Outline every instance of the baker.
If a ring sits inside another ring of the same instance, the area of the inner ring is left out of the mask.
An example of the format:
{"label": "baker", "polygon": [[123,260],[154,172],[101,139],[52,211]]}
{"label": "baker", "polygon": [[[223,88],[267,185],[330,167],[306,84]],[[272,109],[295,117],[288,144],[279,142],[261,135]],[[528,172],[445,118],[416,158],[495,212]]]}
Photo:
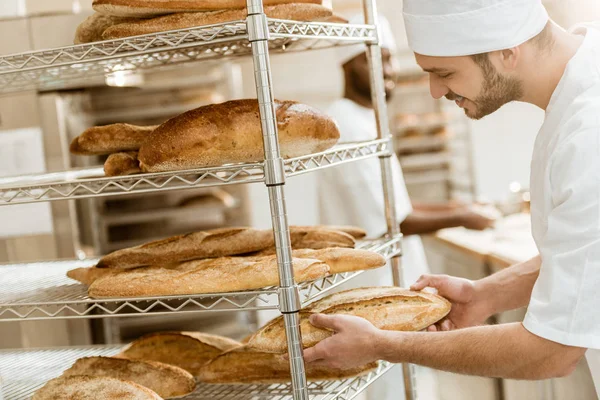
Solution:
{"label": "baker", "polygon": [[[387,233],[387,229],[380,163],[376,157],[321,170],[318,174],[320,222],[326,225],[351,225],[363,227],[370,237],[377,238]],[[405,271],[405,281],[414,282],[420,275],[429,271],[419,234],[428,234],[440,229],[459,226],[480,230],[490,227],[494,221],[469,206],[411,204],[398,160],[395,154],[392,158],[392,178],[394,182],[397,218],[405,237],[403,244],[403,262],[407,267]],[[337,60],[343,71],[344,81],[344,97],[335,101],[326,112],[338,122],[341,142],[357,142],[377,139],[376,119],[372,102],[368,61],[364,45],[340,47],[337,52]],[[396,46],[389,22],[381,16],[380,29],[382,42],[383,68],[387,99],[391,99],[395,83],[394,53]],[[403,391],[402,381],[391,373],[370,386],[367,392],[369,399],[385,400],[397,398],[397,394]],[[365,286],[391,285],[392,279],[389,267],[363,273],[350,283]],[[426,391],[428,399],[436,399],[435,385],[431,383],[434,378],[433,374],[420,368],[417,372],[417,384],[420,390]],[[362,14],[351,18],[350,22],[358,24],[363,23]]]}
{"label": "baker", "polygon": [[[314,315],[311,320],[314,325],[332,329],[337,333],[305,352],[305,361],[346,368],[380,359],[399,363],[408,362],[457,373],[519,379],[543,379],[568,375],[586,355],[598,393],[600,389],[600,157],[600,25],[582,25],[566,32],[550,20],[540,0],[404,0],[404,17],[408,41],[421,68],[429,74],[431,95],[436,98],[445,97],[456,102],[469,118],[480,119],[512,101],[528,102],[545,110],[545,119],[536,139],[531,167],[531,208],[532,230],[539,252],[535,258],[477,281],[441,276],[422,276],[413,286],[414,291],[433,286],[454,305],[447,319],[429,329],[443,332],[384,332],[357,317]],[[524,322],[487,326],[482,325],[489,315],[528,306]]]}

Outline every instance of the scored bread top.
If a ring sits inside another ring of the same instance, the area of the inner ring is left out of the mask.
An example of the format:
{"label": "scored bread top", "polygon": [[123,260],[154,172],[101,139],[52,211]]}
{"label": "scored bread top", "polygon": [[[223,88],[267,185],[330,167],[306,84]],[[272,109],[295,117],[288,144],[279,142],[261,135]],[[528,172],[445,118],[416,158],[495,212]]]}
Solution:
{"label": "scored bread top", "polygon": [[[143,267],[123,271],[98,278],[89,286],[88,295],[93,298],[113,298],[182,295],[204,294],[211,293],[231,292],[255,289],[278,285],[279,279],[277,260],[274,255],[264,257],[226,257],[185,262],[181,264]],[[299,258],[293,258],[294,275],[297,282],[309,281],[324,277],[329,274],[329,267],[319,260]]]}
{"label": "scored bread top", "polygon": [[[232,9],[241,9],[246,7],[246,0],[93,0],[93,7],[95,11],[110,15],[144,18],[159,15],[174,13]],[[292,3],[305,3],[322,4],[322,0],[263,0],[263,4],[267,6]]]}
{"label": "scored bread top", "polygon": [[[246,9],[234,9],[203,12],[197,12],[177,13],[145,19],[126,21],[110,26],[102,25],[106,28],[102,34],[103,40],[117,39],[121,38],[181,29],[218,24],[228,22],[244,20],[247,16]],[[272,6],[266,6],[264,10],[266,15],[271,18],[300,21],[319,21],[328,22],[332,15],[331,9],[315,4],[304,4],[295,3]]]}
{"label": "scored bread top", "polygon": [[[201,368],[198,378],[200,382],[218,384],[263,384],[283,383],[291,381],[289,362],[279,354],[253,351],[245,346],[223,353]],[[315,365],[314,363],[306,364],[306,376],[308,380],[315,381],[344,379],[365,374],[377,367],[377,363],[373,362],[363,366],[349,369],[338,369]]]}
{"label": "scored bread top", "polygon": [[107,377],[75,376],[68,376],[53,379],[46,383],[47,384],[35,393],[32,400],[55,400],[59,399],[82,400],[163,400],[160,396],[151,390],[145,387],[130,381]]}
{"label": "scored bread top", "polygon": [[120,379],[137,383],[152,390],[162,397],[167,399],[186,395],[192,392],[195,388],[195,379],[190,373],[176,366],[154,361],[146,361],[134,360],[106,357],[86,357],[77,360],[72,367],[64,372],[62,376],[86,375],[86,376],[109,377]]}
{"label": "scored bread top", "polygon": [[[233,101],[201,107],[182,114],[167,121],[154,131],[149,139],[140,149],[139,158],[142,170],[148,172],[158,172],[179,169],[190,169],[221,164],[258,161],[264,159],[263,139],[257,99],[233,100]],[[275,105],[280,147],[282,157],[287,158],[323,151],[335,144],[339,138],[339,131],[334,120],[316,109],[303,104],[291,101],[275,101]]]}
{"label": "scored bread top", "polygon": [[151,242],[135,247],[119,250],[102,257],[96,266],[100,268],[112,268],[127,269],[141,266],[165,264],[195,259],[236,255],[261,250],[271,245],[274,241],[272,232],[265,230],[260,230],[249,228],[221,228],[215,230],[196,232]]}
{"label": "scored bread top", "polygon": [[118,357],[136,360],[152,360],[175,365],[186,370],[194,376],[198,375],[201,367],[209,361],[226,351],[239,347],[241,343],[225,337],[198,332],[161,332],[146,335],[134,341],[122,350]]}
{"label": "scored bread top", "polygon": [[[405,289],[394,287],[375,287],[349,290],[328,296],[308,306],[300,312],[300,325],[304,348],[312,347],[322,340],[332,335],[331,331],[315,327],[309,321],[309,316],[315,313],[354,315],[366,319],[379,329],[403,331],[419,331],[437,322],[450,312],[451,305],[447,300],[437,295],[423,292],[415,292]],[[245,340],[249,348],[262,351],[282,353],[287,349],[283,317],[277,317],[254,334]]]}

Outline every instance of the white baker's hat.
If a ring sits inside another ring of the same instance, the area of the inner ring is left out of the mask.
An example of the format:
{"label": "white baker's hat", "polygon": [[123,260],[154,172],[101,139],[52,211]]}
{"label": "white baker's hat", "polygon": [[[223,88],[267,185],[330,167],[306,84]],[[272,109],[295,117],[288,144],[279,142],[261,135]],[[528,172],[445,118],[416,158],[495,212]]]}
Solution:
{"label": "white baker's hat", "polygon": [[540,33],[548,21],[548,14],[540,0],[404,0],[403,14],[409,47],[416,53],[429,56],[465,56],[506,49],[520,45]]}
{"label": "white baker's hat", "polygon": [[[396,43],[388,20],[383,16],[379,14],[378,21],[381,48],[386,48],[394,54],[396,51]],[[356,44],[358,45],[343,46],[337,47],[337,59],[340,65],[342,65],[366,51],[366,45],[362,44]],[[349,24],[364,24],[364,18],[363,14],[358,14],[349,19]]]}

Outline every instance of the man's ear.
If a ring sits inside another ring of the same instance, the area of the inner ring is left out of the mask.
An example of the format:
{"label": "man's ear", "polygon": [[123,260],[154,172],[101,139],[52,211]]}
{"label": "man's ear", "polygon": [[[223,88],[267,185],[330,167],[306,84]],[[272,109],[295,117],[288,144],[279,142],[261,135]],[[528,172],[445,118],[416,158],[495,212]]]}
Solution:
{"label": "man's ear", "polygon": [[497,69],[502,70],[506,72],[510,72],[515,70],[519,63],[521,55],[521,50],[520,46],[507,49],[493,52],[490,54],[491,62],[495,65]]}

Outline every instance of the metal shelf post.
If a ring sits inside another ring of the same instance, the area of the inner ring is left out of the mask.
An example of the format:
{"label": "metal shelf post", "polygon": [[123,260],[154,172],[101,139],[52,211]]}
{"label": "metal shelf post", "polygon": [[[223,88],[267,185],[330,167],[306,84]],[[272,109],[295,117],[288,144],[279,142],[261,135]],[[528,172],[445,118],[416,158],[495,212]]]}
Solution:
{"label": "metal shelf post", "polygon": [[[385,87],[383,76],[383,68],[380,43],[381,39],[379,31],[379,25],[377,8],[375,0],[364,0],[363,4],[365,20],[365,24],[377,26],[378,38],[377,43],[367,43],[367,54],[370,70],[371,93],[376,119],[378,138],[391,140],[387,110]],[[389,236],[395,236],[401,233],[396,213],[396,202],[393,183],[391,162],[392,152],[379,156],[380,160],[385,207],[386,222]],[[414,367],[406,363],[402,365],[406,400],[416,400],[417,396],[414,378]],[[391,259],[390,264],[392,269],[393,281],[395,286],[405,287],[404,278],[400,255]]]}
{"label": "metal shelf post", "polygon": [[284,191],[285,177],[284,163],[279,151],[276,115],[274,106],[268,42],[269,38],[269,31],[267,19],[263,9],[262,0],[247,0],[248,15],[247,22],[247,31],[252,51],[256,88],[262,127],[265,158],[264,164],[265,182],[268,190],[279,271],[280,286],[279,291],[279,305],[284,317],[292,382],[292,389],[294,400],[308,400],[308,389],[304,365],[300,327],[299,312],[301,305],[298,288],[294,279],[290,238],[286,210]]}

